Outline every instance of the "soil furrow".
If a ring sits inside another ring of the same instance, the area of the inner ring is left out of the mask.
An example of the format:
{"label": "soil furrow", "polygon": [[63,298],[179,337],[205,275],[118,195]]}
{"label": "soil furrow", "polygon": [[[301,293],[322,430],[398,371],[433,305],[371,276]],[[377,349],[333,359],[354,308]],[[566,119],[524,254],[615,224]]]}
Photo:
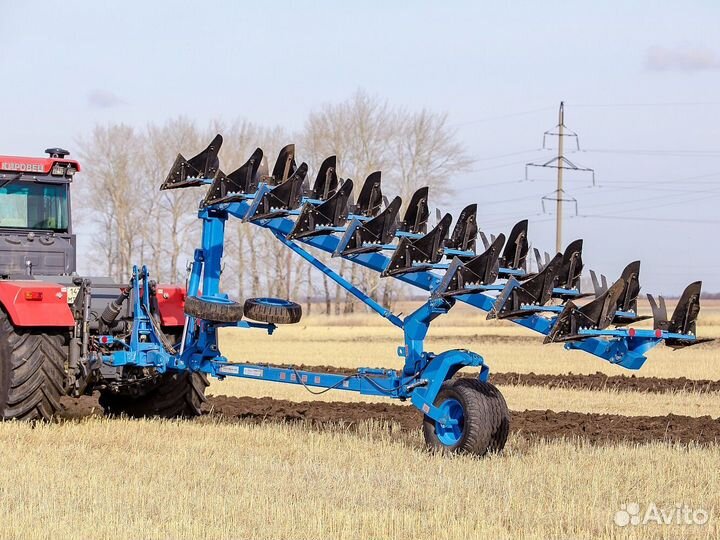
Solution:
{"label": "soil furrow", "polygon": [[[720,392],[720,381],[706,380],[695,380],[682,377],[674,378],[638,377],[634,375],[607,375],[600,372],[593,374],[545,374],[506,372],[493,373],[491,370],[490,379],[493,384],[500,386],[512,386],[519,385],[594,391],[603,390],[642,392],[653,393],[682,392],[707,393]],[[334,373],[350,375],[356,373],[355,369],[342,368],[324,365],[297,365],[295,369],[325,373]],[[280,367],[290,367],[286,365]]]}
{"label": "soil furrow", "polygon": [[[645,443],[657,441],[685,444],[706,444],[720,443],[720,419],[671,415],[654,417],[644,416],[627,416],[607,414],[527,410],[512,412],[511,430],[523,437],[530,439],[580,438],[594,444],[614,443],[618,442]],[[304,422],[331,429],[339,424],[351,429],[363,421],[372,420],[389,422],[399,426],[402,432],[419,431],[421,422],[421,414],[413,407],[387,403],[367,403],[323,402],[319,401],[297,402],[267,398],[210,396],[206,405],[207,415],[226,421],[273,422]],[[62,416],[66,418],[78,418],[101,413],[94,397],[84,397],[78,400],[64,399],[66,410]]]}

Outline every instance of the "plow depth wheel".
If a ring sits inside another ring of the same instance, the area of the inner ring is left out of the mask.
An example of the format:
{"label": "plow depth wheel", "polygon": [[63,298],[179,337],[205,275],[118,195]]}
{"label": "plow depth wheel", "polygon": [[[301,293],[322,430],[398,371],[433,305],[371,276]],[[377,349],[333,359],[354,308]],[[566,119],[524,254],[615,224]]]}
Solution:
{"label": "plow depth wheel", "polygon": [[445,425],[426,416],[423,423],[424,437],[430,449],[446,453],[464,453],[482,456],[489,452],[498,452],[503,449],[509,433],[510,413],[502,395],[494,385],[475,379],[462,378],[444,383],[435,401],[435,406],[453,422]]}
{"label": "plow depth wheel", "polygon": [[185,300],[184,311],[187,315],[200,319],[213,322],[223,322],[234,323],[240,321],[243,315],[243,306],[233,301],[215,301],[192,296],[188,296]]}
{"label": "plow depth wheel", "polygon": [[291,301],[273,298],[251,298],[246,300],[244,307],[244,313],[247,318],[257,321],[278,324],[291,324],[299,322],[302,316],[302,309],[300,305]]}

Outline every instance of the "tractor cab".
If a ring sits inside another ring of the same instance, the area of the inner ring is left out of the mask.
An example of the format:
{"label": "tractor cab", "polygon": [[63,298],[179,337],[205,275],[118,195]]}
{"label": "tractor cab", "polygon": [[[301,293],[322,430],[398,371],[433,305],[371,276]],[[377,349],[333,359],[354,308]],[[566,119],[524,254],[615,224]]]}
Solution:
{"label": "tractor cab", "polygon": [[40,275],[53,276],[73,273],[76,267],[75,237],[72,233],[70,214],[70,184],[74,176],[80,169],[78,162],[67,158],[69,152],[61,148],[48,148],[46,158],[37,158],[0,155],[0,278]]}

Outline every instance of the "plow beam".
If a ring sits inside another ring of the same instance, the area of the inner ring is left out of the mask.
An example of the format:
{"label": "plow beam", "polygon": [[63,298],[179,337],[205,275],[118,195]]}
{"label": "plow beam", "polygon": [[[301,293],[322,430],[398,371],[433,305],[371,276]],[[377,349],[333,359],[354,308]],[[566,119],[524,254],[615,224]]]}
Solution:
{"label": "plow beam", "polygon": [[206,179],[213,179],[219,170],[219,161],[218,154],[224,138],[218,133],[205,150],[188,160],[181,155],[183,154],[178,154],[167,177],[161,186],[160,190],[166,190],[197,186],[204,184]]}
{"label": "plow beam", "polygon": [[202,203],[201,207],[206,207],[213,204],[236,202],[243,200],[248,196],[256,192],[258,188],[261,176],[261,165],[263,162],[263,151],[258,147],[246,162],[239,168],[227,175],[219,171],[207,193],[205,198]]}
{"label": "plow beam", "polygon": [[474,253],[476,249],[476,242],[478,234],[477,217],[477,204],[470,204],[462,210],[457,220],[456,224],[450,237],[444,245],[448,248],[463,251],[469,251]]}
{"label": "plow beam", "polygon": [[565,257],[559,253],[547,263],[542,271],[521,284],[514,278],[510,278],[502,292],[498,295],[493,309],[488,312],[488,319],[496,318],[501,319],[528,316],[533,313],[525,309],[528,306],[543,306],[552,298],[554,286]]}
{"label": "plow beam", "polygon": [[550,256],[548,252],[544,252],[544,257],[541,253],[539,249],[533,248],[534,253],[537,266],[538,272],[542,271],[545,267],[550,261]]}
{"label": "plow beam", "polygon": [[337,160],[336,156],[330,156],[323,161],[320,168],[310,193],[310,197],[316,200],[325,201],[334,195],[338,189],[339,181],[336,171],[336,164]]}
{"label": "plow beam", "polygon": [[604,330],[611,324],[615,315],[615,307],[625,287],[625,282],[621,277],[604,293],[582,307],[578,307],[571,301],[567,302],[564,309],[557,318],[551,330],[545,339],[544,343],[578,340],[583,338],[579,330]]}
{"label": "plow beam", "polygon": [[370,174],[366,179],[362,187],[356,203],[353,208],[353,214],[369,217],[373,217],[377,215],[380,210],[382,202],[381,179],[381,172],[377,171]]}
{"label": "plow beam", "polygon": [[655,329],[685,336],[674,337],[666,339],[666,345],[675,348],[681,348],[704,342],[711,341],[711,339],[688,339],[688,336],[696,337],[696,322],[700,309],[700,297],[702,282],[698,281],[692,283],[685,288],[673,312],[672,318],[668,320],[665,299],[660,295],[658,304],[651,295],[647,295],[653,314]]}
{"label": "plow beam", "polygon": [[399,230],[410,233],[419,234],[425,234],[427,231],[427,223],[430,213],[428,203],[429,189],[427,186],[419,189],[412,196],[402,220],[399,226]]}
{"label": "plow beam", "polygon": [[335,231],[331,228],[317,228],[322,226],[329,227],[339,227],[345,224],[348,214],[348,201],[353,188],[352,180],[347,180],[342,185],[332,196],[317,206],[305,202],[292,230],[288,236],[289,239],[294,239],[323,234],[330,234]]}
{"label": "plow beam", "polygon": [[303,193],[303,186],[308,170],[307,164],[302,163],[289,179],[281,184],[271,188],[268,184],[261,184],[261,188],[257,193],[250,207],[245,219],[252,222],[267,219],[286,216],[289,211],[299,208],[301,204]]}
{"label": "plow beam", "polygon": [[499,256],[505,241],[504,235],[500,234],[488,248],[485,252],[464,262],[458,257],[454,257],[450,265],[438,287],[434,292],[432,296],[453,296],[478,292],[477,286],[490,285],[496,281],[499,271]]}
{"label": "plow beam", "polygon": [[578,289],[578,287],[583,267],[582,255],[583,239],[578,239],[569,244],[563,254],[561,264],[558,271],[555,282],[555,286],[559,288],[570,289]]}
{"label": "plow beam", "polygon": [[279,185],[290,179],[296,172],[297,168],[295,158],[295,144],[288,144],[280,150],[277,159],[273,168],[272,175],[264,177],[262,181],[267,184],[273,186]]}
{"label": "plow beam", "polygon": [[451,214],[447,213],[430,232],[420,238],[414,239],[403,237],[400,241],[381,277],[395,276],[407,273],[427,270],[430,265],[438,263],[444,255],[444,243],[447,237],[452,220]]}
{"label": "plow beam", "polygon": [[500,267],[515,270],[520,270],[524,268],[527,255],[529,249],[529,245],[527,237],[528,225],[528,220],[522,220],[513,227],[508,237],[506,245],[500,260]]}
{"label": "plow beam", "polygon": [[396,196],[386,207],[383,211],[373,218],[367,221],[353,220],[343,236],[333,256],[348,256],[361,253],[376,252],[382,250],[383,245],[389,244],[394,239],[398,226],[398,216],[402,202],[400,197]]}
{"label": "plow beam", "polygon": [[[637,316],[637,300],[640,290],[639,277],[640,265],[640,261],[634,261],[627,265],[620,276],[625,282],[625,287],[620,297],[616,308],[619,313],[614,318],[613,323],[617,325],[623,325],[642,320],[648,319],[650,316]],[[620,313],[633,314],[629,316]]]}

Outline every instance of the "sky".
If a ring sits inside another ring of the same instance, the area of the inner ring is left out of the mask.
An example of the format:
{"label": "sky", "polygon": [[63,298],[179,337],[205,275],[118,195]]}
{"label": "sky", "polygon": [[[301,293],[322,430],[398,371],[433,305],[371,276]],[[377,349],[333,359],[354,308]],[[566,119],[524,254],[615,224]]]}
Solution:
{"label": "sky", "polygon": [[[566,193],[578,202],[567,206],[563,244],[583,237],[585,264],[614,280],[630,260],[642,259],[641,283],[645,292],[677,294],[691,281],[703,279],[705,292],[720,292],[720,37],[720,3],[711,1],[559,2],[334,2],[140,1],[106,2],[0,0],[0,154],[40,155],[47,146],[61,146],[73,151],[94,125],[121,122],[139,127],[183,115],[204,125],[214,119],[244,119],[297,132],[309,113],[325,103],[340,102],[360,88],[396,106],[445,112],[472,162],[471,170],[452,177],[456,203],[442,210],[456,211],[473,201],[479,203],[478,224],[490,233],[507,232],[518,219],[529,218],[532,245],[553,252],[555,235],[554,208],[540,201],[555,190],[555,171],[532,168],[527,182],[525,164],[551,160],[554,149],[541,150],[543,132],[556,125],[558,104],[565,101],[565,125],[579,135],[581,151],[566,155],[575,165],[595,169],[595,187],[588,173],[565,172]],[[80,251],[88,248],[90,231],[80,229]]]}

